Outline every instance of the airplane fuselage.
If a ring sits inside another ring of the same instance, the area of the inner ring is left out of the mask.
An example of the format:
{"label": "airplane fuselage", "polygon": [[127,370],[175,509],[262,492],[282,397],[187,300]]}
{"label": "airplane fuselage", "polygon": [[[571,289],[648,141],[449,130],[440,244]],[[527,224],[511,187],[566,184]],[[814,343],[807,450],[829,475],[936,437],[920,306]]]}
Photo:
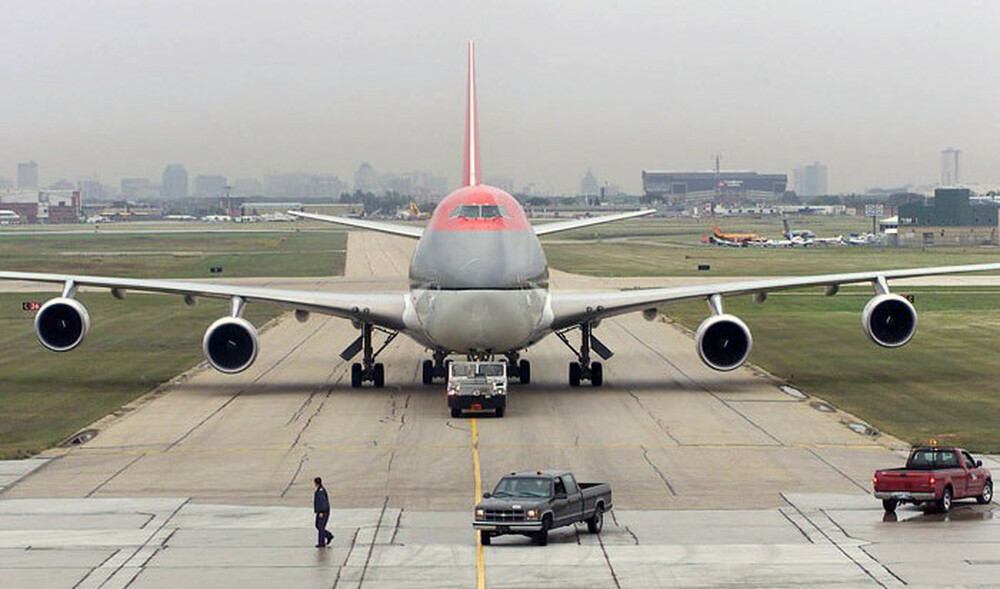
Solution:
{"label": "airplane fuselage", "polygon": [[436,208],[413,254],[409,275],[411,286],[404,318],[409,336],[428,346],[458,353],[502,353],[527,347],[542,337],[551,321],[548,294],[548,265],[543,249],[522,207],[510,194],[493,187],[478,185],[461,188],[446,196]]}

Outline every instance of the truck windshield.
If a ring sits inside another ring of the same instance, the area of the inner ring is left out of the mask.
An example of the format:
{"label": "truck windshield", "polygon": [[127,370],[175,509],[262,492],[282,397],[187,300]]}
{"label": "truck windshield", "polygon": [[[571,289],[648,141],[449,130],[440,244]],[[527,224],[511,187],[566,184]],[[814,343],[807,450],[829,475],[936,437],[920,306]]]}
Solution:
{"label": "truck windshield", "polygon": [[518,477],[514,478],[505,478],[501,480],[494,491],[493,496],[498,497],[535,497],[542,498],[550,496],[550,484],[549,479],[532,477]]}
{"label": "truck windshield", "polygon": [[503,366],[498,364],[483,364],[479,366],[478,376],[496,377],[503,376]]}
{"label": "truck windshield", "polygon": [[906,468],[920,470],[931,470],[941,468],[952,468],[959,467],[959,462],[955,451],[951,450],[927,449],[920,449],[914,451],[911,455]]}

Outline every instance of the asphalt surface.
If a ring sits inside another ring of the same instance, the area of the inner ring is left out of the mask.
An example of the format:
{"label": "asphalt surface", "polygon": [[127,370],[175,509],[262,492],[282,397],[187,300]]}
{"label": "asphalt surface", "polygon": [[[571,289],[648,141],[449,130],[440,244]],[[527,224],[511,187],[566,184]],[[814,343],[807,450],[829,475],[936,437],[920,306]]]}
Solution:
{"label": "asphalt surface", "polygon": [[[571,389],[566,382],[570,352],[553,336],[531,349],[532,384],[512,386],[507,416],[450,419],[441,387],[419,385],[424,349],[400,337],[379,357],[386,365],[386,389],[350,389],[349,366],[336,355],[358,335],[347,321],[314,316],[301,325],[288,315],[265,331],[255,367],[236,377],[196,368],[95,426],[97,436],[79,447],[50,450],[34,461],[0,465],[0,586],[30,586],[51,578],[56,585],[106,587],[241,586],[448,587],[821,586],[994,585],[1000,577],[1000,533],[992,506],[958,505],[949,517],[904,507],[895,522],[884,521],[880,506],[869,494],[872,470],[900,463],[904,445],[889,436],[858,433],[858,420],[781,387],[753,366],[722,375],[702,366],[689,335],[671,324],[634,315],[604,321],[595,333],[617,353],[605,366],[605,387]],[[470,525],[474,498],[506,472],[534,468],[571,468],[579,480],[611,482],[616,508],[599,537],[578,526],[553,533],[551,546],[537,549],[518,537],[500,537],[492,547],[478,547]],[[412,241],[369,233],[351,232],[345,278],[309,281],[312,285],[360,291],[403,290]],[[325,477],[334,509],[331,528],[338,535],[331,549],[316,550],[310,510],[313,476]],[[615,287],[626,285],[553,273],[553,289]]]}

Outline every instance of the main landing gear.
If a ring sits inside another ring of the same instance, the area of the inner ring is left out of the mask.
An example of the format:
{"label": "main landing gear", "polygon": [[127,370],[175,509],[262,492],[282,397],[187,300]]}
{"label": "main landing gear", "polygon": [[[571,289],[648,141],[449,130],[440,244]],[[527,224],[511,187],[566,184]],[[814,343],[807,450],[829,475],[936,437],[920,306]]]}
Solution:
{"label": "main landing gear", "polygon": [[[375,358],[394,340],[398,333],[375,326],[370,323],[362,323],[361,328],[361,335],[339,355],[347,362],[355,357],[359,352],[363,353],[362,363],[353,363],[351,367],[351,388],[360,388],[364,382],[372,382],[376,388],[384,388],[385,380],[384,364],[375,362]],[[372,336],[375,329],[386,334],[387,338],[376,351],[373,346]]]}
{"label": "main landing gear", "polygon": [[517,351],[506,354],[507,362],[507,369],[508,377],[518,379],[521,384],[529,384],[531,377],[531,368],[530,361],[523,359],[519,359],[519,355]]}
{"label": "main landing gear", "polygon": [[[569,363],[569,384],[573,387],[579,387],[582,380],[589,380],[593,386],[598,387],[603,386],[603,365],[599,362],[592,362],[590,358],[591,350],[604,360],[611,358],[614,353],[592,334],[593,323],[585,322],[574,328],[570,328],[559,332],[555,332],[557,337],[576,354],[578,361]],[[581,341],[579,350],[571,344],[566,334],[573,329],[579,329],[581,333]]]}

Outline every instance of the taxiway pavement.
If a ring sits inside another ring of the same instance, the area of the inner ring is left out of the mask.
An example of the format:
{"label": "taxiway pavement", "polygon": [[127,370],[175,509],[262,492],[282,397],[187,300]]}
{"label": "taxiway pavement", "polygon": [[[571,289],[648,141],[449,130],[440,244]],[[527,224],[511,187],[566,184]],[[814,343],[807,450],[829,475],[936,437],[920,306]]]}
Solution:
{"label": "taxiway pavement", "polygon": [[[262,334],[260,356],[251,370],[233,377],[197,367],[96,425],[97,436],[79,447],[51,449],[0,484],[0,580],[27,587],[54,568],[65,586],[124,587],[212,586],[237,582],[243,586],[446,587],[710,586],[735,584],[757,586],[995,584],[1000,572],[1000,532],[991,506],[960,505],[949,518],[903,509],[897,522],[883,522],[880,506],[869,494],[872,470],[899,462],[904,445],[889,436],[856,433],[853,416],[818,409],[814,399],[786,393],[777,381],[752,366],[725,374],[707,369],[697,357],[690,336],[673,325],[634,314],[604,321],[597,333],[617,354],[605,366],[604,388],[567,386],[568,350],[552,336],[530,350],[533,383],[513,386],[506,418],[450,419],[441,387],[420,385],[420,365],[427,351],[400,337],[379,358],[386,364],[386,389],[350,389],[349,366],[336,356],[357,334],[346,321],[316,316],[301,325],[288,314]],[[612,483],[616,509],[599,538],[574,528],[554,533],[552,546],[536,549],[517,537],[503,537],[490,547],[477,546],[469,521],[477,492],[511,470],[547,467],[572,468],[580,479]],[[403,290],[413,241],[365,232],[350,232],[346,276],[311,283],[360,291]],[[334,548],[320,551],[312,547],[310,503],[313,476],[325,477],[333,506]],[[554,273],[554,290],[598,282]]]}

